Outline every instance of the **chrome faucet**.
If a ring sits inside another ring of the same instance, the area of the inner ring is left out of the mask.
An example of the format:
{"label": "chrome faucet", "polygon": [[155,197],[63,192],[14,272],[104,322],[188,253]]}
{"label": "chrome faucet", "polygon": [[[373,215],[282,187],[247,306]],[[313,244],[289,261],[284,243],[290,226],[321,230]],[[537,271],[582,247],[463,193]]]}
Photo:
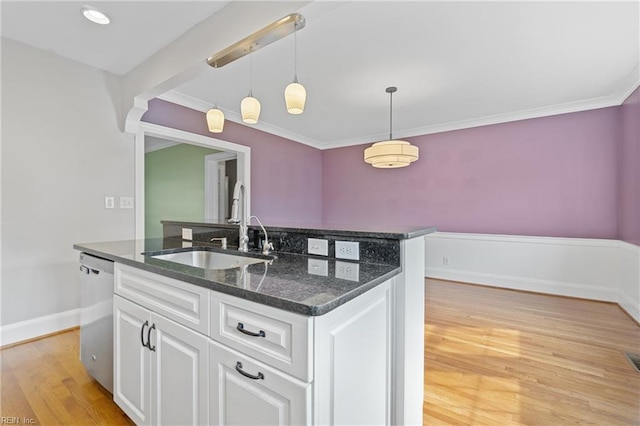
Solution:
{"label": "chrome faucet", "polygon": [[[248,252],[248,243],[249,239],[248,234],[248,225],[252,217],[255,218],[262,230],[265,236],[262,253],[266,255],[270,253],[273,249],[273,244],[269,242],[268,236],[267,232],[256,215],[247,218],[246,208],[247,202],[246,190],[242,181],[237,181],[234,188],[233,195],[233,200],[232,204],[231,217],[227,222],[234,224],[239,224],[239,240],[238,251]],[[241,212],[239,212],[240,208],[240,201],[242,201]]]}
{"label": "chrome faucet", "polygon": [[[242,181],[237,181],[234,188],[233,195],[233,200],[232,204],[231,217],[227,222],[234,224],[239,224],[239,235],[238,250],[244,252],[248,252],[248,243],[249,239],[248,234],[248,226],[246,214],[247,198],[245,186]],[[240,200],[242,203],[241,210],[239,206]]]}

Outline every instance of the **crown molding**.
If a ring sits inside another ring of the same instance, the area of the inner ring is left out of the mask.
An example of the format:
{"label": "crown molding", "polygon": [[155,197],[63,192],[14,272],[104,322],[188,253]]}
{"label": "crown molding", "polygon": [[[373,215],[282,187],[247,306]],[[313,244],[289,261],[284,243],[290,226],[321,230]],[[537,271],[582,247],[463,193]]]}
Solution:
{"label": "crown molding", "polygon": [[[446,132],[523,120],[591,110],[616,106],[620,106],[640,85],[640,64],[637,64],[633,69],[620,83],[617,90],[611,95],[574,102],[481,117],[398,131],[394,131],[394,136],[399,139]],[[322,142],[264,122],[260,122],[250,127],[322,150],[367,144],[382,140],[386,140],[388,133],[373,134],[328,142]],[[203,112],[209,111],[213,105],[172,90],[157,98]],[[227,119],[236,123],[243,124],[239,113],[221,108]]]}
{"label": "crown molding", "polygon": [[[276,136],[279,136],[320,150],[324,149],[324,144],[318,141],[276,126],[263,122],[259,122],[248,127],[254,128]],[[176,104],[205,113],[215,106],[211,104],[173,90],[156,97],[159,99]],[[245,125],[242,120],[241,115],[237,112],[220,107],[217,107],[223,111],[226,119],[239,124]]]}

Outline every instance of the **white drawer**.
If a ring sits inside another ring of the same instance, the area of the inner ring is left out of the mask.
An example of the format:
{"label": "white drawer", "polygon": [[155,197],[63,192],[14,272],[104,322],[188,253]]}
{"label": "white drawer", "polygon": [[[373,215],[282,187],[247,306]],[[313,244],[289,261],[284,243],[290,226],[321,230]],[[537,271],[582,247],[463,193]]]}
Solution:
{"label": "white drawer", "polygon": [[186,283],[146,271],[116,263],[114,268],[115,278],[115,287],[114,292],[153,311],[161,314],[187,327],[209,336],[210,315],[209,310],[209,289]]}
{"label": "white drawer", "polygon": [[211,292],[211,334],[212,338],[306,382],[311,382],[313,375],[313,369],[312,318],[241,299],[221,293]]}

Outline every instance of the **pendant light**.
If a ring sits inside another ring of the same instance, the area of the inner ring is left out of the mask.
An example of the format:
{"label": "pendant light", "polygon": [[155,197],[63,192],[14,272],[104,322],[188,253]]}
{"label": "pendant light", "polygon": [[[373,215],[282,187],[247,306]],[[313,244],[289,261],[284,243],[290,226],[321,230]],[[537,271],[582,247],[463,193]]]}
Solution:
{"label": "pendant light", "polygon": [[241,103],[241,114],[243,122],[247,124],[255,124],[258,122],[261,108],[260,102],[253,96],[252,91],[252,53],[249,54],[250,60],[250,87],[248,96],[243,99]]}
{"label": "pendant light", "polygon": [[306,100],[306,90],[303,85],[298,82],[297,73],[297,30],[298,24],[297,21],[294,25],[294,77],[293,82],[288,85],[285,89],[285,102],[288,113],[297,115],[303,113]]}
{"label": "pendant light", "polygon": [[364,151],[364,161],[377,168],[396,168],[405,167],[419,158],[419,151],[418,147],[412,145],[408,142],[400,140],[393,140],[392,133],[392,99],[393,93],[397,91],[397,87],[388,87],[385,91],[390,94],[390,123],[389,140],[375,143]]}
{"label": "pendant light", "polygon": [[216,106],[208,111],[206,115],[206,118],[209,131],[213,133],[222,133],[224,126],[224,113]]}

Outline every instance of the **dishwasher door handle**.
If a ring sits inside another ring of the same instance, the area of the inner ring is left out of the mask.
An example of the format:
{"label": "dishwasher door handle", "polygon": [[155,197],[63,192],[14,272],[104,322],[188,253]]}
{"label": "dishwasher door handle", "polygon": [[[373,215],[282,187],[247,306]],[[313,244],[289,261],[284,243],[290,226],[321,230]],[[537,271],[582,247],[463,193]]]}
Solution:
{"label": "dishwasher door handle", "polygon": [[88,275],[89,273],[90,275],[90,268],[87,267],[83,265],[80,265],[79,270],[83,273]]}

